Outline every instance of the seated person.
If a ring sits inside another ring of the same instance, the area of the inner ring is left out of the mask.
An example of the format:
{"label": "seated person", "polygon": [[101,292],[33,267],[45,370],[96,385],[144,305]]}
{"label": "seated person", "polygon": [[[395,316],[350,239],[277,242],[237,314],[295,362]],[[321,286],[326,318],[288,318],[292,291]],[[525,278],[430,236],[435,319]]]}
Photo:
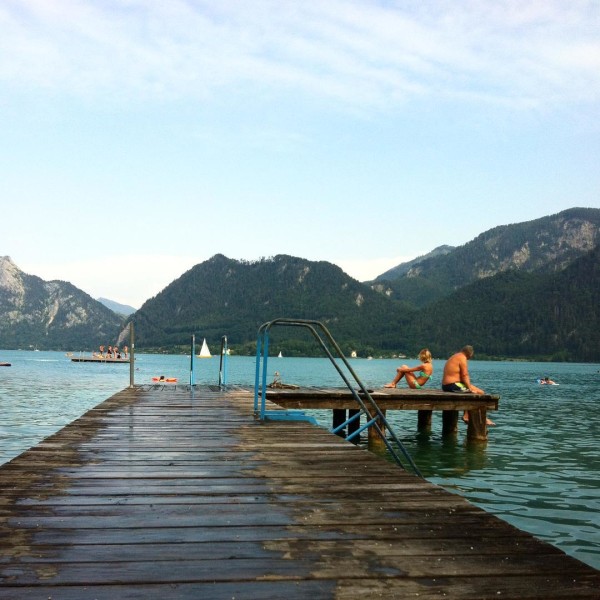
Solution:
{"label": "seated person", "polygon": [[399,381],[404,377],[409,387],[413,389],[420,389],[429,379],[433,375],[432,357],[430,351],[425,348],[420,351],[418,358],[423,362],[419,365],[412,368],[404,364],[396,369],[397,373],[392,382],[384,385],[384,388],[395,388]]}
{"label": "seated person", "polygon": [[[450,357],[447,361],[444,367],[442,382],[442,390],[446,392],[471,393],[482,395],[484,391],[473,384],[470,379],[467,362],[474,354],[473,346],[466,345],[461,350]],[[463,415],[463,420],[467,423],[469,418],[467,410]],[[487,425],[496,425],[493,421],[487,418]]]}

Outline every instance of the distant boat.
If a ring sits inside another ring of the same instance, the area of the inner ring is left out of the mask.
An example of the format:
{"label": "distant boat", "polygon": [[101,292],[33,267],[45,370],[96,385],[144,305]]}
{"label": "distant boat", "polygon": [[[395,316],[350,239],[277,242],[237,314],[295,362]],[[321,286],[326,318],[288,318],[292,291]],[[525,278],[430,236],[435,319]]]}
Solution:
{"label": "distant boat", "polygon": [[278,358],[282,358],[283,356],[281,350],[278,355]]}
{"label": "distant boat", "polygon": [[211,358],[212,356],[206,342],[206,340],[204,337],[200,353],[196,356],[199,358]]}
{"label": "distant boat", "polygon": [[5,362],[0,362],[0,367],[10,367],[11,365],[11,363]]}

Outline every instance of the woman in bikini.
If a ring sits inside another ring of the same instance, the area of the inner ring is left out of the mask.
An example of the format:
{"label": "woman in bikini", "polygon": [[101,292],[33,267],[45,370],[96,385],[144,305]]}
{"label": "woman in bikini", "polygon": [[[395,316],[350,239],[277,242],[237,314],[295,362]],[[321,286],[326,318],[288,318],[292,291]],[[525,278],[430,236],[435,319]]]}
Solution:
{"label": "woman in bikini", "polygon": [[393,381],[384,385],[384,388],[395,388],[399,381],[404,377],[409,387],[415,389],[420,389],[429,379],[433,375],[432,357],[430,351],[425,348],[420,351],[418,357],[422,364],[415,367],[410,367],[403,365],[397,368],[397,374]]}

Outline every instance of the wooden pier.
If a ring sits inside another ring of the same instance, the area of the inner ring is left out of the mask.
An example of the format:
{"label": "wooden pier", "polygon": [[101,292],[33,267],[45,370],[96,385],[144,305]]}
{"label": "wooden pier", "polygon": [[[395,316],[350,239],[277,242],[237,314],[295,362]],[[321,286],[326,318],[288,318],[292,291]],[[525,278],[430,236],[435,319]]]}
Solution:
{"label": "wooden pier", "polygon": [[600,572],[474,506],[466,500],[406,472],[389,462],[307,422],[260,422],[253,417],[253,395],[249,389],[157,385],[127,389],[108,399],[56,434],[0,468],[0,600],[247,599],[353,599],[357,598],[558,599],[600,599]]}
{"label": "wooden pier", "polygon": [[[433,411],[442,411],[442,434],[457,434],[459,411],[467,411],[470,416],[467,429],[467,438],[471,440],[486,441],[488,436],[487,419],[487,410],[498,410],[499,396],[490,394],[477,395],[472,393],[449,393],[434,389],[414,389],[403,387],[399,388],[381,388],[368,391],[384,415],[389,411],[400,410],[418,411],[417,428],[422,431],[431,429]],[[266,390],[266,398],[280,406],[287,409],[324,409],[333,410],[332,423],[334,427],[344,422],[352,410],[356,410],[357,403],[350,390],[342,388],[333,388],[299,387],[295,386],[290,388],[270,388]],[[371,446],[377,445],[375,430],[370,430],[369,442]]]}

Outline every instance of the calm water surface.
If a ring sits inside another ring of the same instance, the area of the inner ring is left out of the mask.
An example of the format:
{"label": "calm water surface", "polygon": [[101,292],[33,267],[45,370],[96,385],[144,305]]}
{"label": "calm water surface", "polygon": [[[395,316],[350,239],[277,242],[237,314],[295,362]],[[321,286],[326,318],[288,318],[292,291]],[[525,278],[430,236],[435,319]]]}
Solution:
{"label": "calm water surface", "polygon": [[[466,427],[462,423],[457,437],[443,438],[441,434],[441,415],[434,413],[432,433],[423,434],[416,432],[416,414],[399,412],[393,418],[398,436],[426,477],[517,526],[559,547],[596,568],[600,566],[600,365],[589,364],[481,362],[470,361],[470,371],[474,383],[489,392],[500,394],[500,410],[490,415],[497,425],[491,429],[488,444],[467,444]],[[73,363],[61,352],[0,351],[0,361],[11,362],[11,367],[0,367],[0,465],[61,428],[97,404],[129,385],[129,365]],[[326,359],[271,358],[268,365],[269,378],[278,370],[284,382],[305,385],[340,385],[339,376]],[[164,356],[137,354],[135,384],[151,383],[151,376],[179,377],[180,382],[189,383],[190,359],[185,356]],[[366,385],[372,387],[381,386],[392,378],[398,361],[377,360],[353,360],[351,364]],[[254,358],[232,356],[228,363],[228,383],[254,384]],[[214,358],[195,362],[195,383],[218,383],[219,359]],[[443,362],[435,361],[434,377],[429,385],[439,387]],[[559,386],[539,386],[535,380],[549,375]],[[323,426],[329,426],[329,413],[316,413]]]}

